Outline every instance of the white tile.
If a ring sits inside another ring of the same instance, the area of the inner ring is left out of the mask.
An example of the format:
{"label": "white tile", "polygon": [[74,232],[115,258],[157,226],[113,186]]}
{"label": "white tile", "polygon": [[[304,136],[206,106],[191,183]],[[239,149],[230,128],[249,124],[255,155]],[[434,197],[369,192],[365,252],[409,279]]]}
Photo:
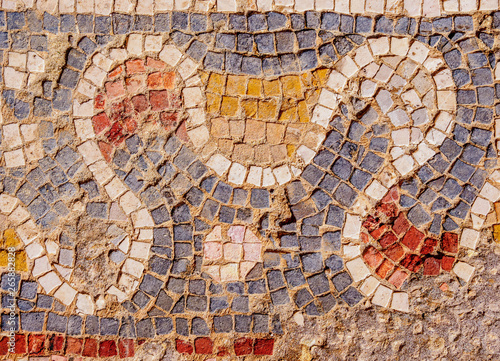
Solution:
{"label": "white tile", "polygon": [[285,184],[286,183],[291,180],[291,173],[288,166],[286,165],[282,165],[282,166],[274,168],[273,173],[276,178],[277,182],[281,185]]}
{"label": "white tile", "polygon": [[234,162],[231,167],[229,171],[228,177],[228,181],[235,184],[239,185],[243,184],[244,181],[246,176],[246,171],[247,171],[246,167],[238,163]]}
{"label": "white tile", "polygon": [[397,311],[404,312],[409,312],[409,297],[407,293],[403,292],[394,292],[392,298],[391,308]]}
{"label": "white tile", "polygon": [[459,262],[454,265],[453,270],[455,274],[466,282],[469,282],[474,272],[474,267],[464,262]]}
{"label": "white tile", "polygon": [[138,242],[134,241],[131,245],[130,253],[130,257],[140,259],[148,259],[151,246],[151,244],[150,243],[142,242]]}
{"label": "white tile", "polygon": [[211,168],[220,176],[222,175],[228,170],[231,163],[227,158],[220,154],[215,154],[208,160],[207,165]]}
{"label": "white tile", "polygon": [[371,273],[361,257],[359,257],[351,261],[347,262],[346,261],[346,266],[351,275],[354,282],[358,282],[364,279],[370,275]]}
{"label": "white tile", "polygon": [[122,268],[122,271],[131,275],[138,279],[140,278],[143,272],[144,268],[143,264],[137,261],[128,258],[125,262]]}
{"label": "white tile", "polygon": [[361,220],[359,216],[350,214],[348,213],[346,216],[346,220],[344,223],[343,231],[342,236],[346,238],[349,238],[354,240],[358,240],[359,238],[360,231],[361,225]]}
{"label": "white tile", "polygon": [[57,299],[62,303],[67,306],[71,305],[77,294],[77,291],[70,286],[66,283],[63,283],[55,293],[54,296]]}
{"label": "white tile", "polygon": [[262,168],[260,167],[255,166],[251,166],[247,177],[247,182],[254,185],[259,187],[261,186],[262,172]]}
{"label": "white tile", "polygon": [[43,276],[38,279],[38,282],[42,287],[47,294],[62,284],[62,282],[55,272],[52,271]]}
{"label": "white tile", "polygon": [[370,275],[363,283],[360,288],[360,290],[365,296],[369,296],[373,294],[373,293],[380,283],[375,277],[371,276]]}
{"label": "white tile", "polygon": [[372,303],[376,305],[384,307],[388,307],[390,302],[393,291],[386,287],[387,286],[380,285],[379,286],[376,290],[374,295],[372,299]]}
{"label": "white tile", "polygon": [[461,246],[466,247],[470,249],[476,249],[479,240],[480,232],[470,228],[464,228],[461,235],[460,244]]}

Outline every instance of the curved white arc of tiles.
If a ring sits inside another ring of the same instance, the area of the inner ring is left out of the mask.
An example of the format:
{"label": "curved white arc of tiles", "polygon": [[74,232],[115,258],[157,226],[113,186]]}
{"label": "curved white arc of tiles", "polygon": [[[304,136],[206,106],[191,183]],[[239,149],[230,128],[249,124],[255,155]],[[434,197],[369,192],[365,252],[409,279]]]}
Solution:
{"label": "curved white arc of tiles", "polygon": [[[421,138],[419,142],[412,144],[418,149],[410,154],[405,154],[405,148],[393,146],[390,153],[393,157],[391,167],[385,167],[381,173],[387,175],[373,180],[368,184],[364,193],[365,197],[360,196],[346,217],[342,234],[343,239],[347,239],[349,243],[343,245],[343,256],[346,266],[354,282],[361,282],[360,290],[366,296],[371,298],[372,303],[404,312],[409,312],[409,295],[405,292],[397,291],[386,283],[382,283],[379,278],[368,266],[362,256],[360,238],[361,218],[367,214],[369,203],[373,206],[385,196],[397,179],[394,169],[402,176],[414,171],[438,152],[437,148],[451,132],[453,119],[452,113],[456,107],[454,83],[449,69],[441,58],[431,54],[431,48],[417,41],[404,37],[382,37],[368,38],[365,43],[346,54],[336,62],[330,75],[326,87],[322,91],[314,112],[313,121],[322,122],[326,125],[332,119],[342,93],[346,91],[349,81],[362,73],[365,78],[363,82],[372,81],[381,68],[378,64],[370,69],[377,56],[396,56],[410,59],[420,65],[420,69],[425,70],[432,76],[435,92],[436,114],[434,120],[429,122],[434,123]],[[497,201],[500,197],[500,191],[487,182],[471,208],[472,217],[486,216],[490,209],[490,203],[485,199],[489,196]],[[396,128],[391,135],[393,140],[399,136],[398,132],[407,128],[406,124],[411,123],[410,118],[397,114],[398,108],[393,108],[391,104],[387,109],[383,109],[383,104],[377,100],[382,112],[389,115],[390,120]],[[467,282],[473,274],[473,267],[459,260],[453,268],[455,274]],[[461,245],[471,248],[479,236],[476,230],[465,228],[460,235]],[[402,100],[405,106],[411,106],[411,97]],[[374,96],[378,90],[376,86],[370,94],[370,88],[367,95]],[[410,133],[408,129],[407,133],[408,141],[405,145],[410,146]],[[390,93],[382,89],[377,95],[385,91],[390,98]],[[414,80],[416,71],[408,81]],[[426,109],[426,106],[413,110]],[[390,117],[391,108],[394,116]],[[360,92],[367,91],[361,87]]]}

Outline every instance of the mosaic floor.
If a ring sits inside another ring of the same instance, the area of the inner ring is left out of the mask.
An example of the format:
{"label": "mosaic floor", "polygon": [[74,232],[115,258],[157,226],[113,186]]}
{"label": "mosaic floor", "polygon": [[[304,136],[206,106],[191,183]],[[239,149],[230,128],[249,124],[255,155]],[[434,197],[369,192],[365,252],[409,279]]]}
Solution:
{"label": "mosaic floor", "polygon": [[0,143],[0,185],[1,359],[55,361],[95,359],[178,360],[498,360],[500,356],[500,278],[500,169],[497,146],[500,128],[499,1],[375,0],[248,0],[138,0],[2,0],[0,13],[1,93]]}

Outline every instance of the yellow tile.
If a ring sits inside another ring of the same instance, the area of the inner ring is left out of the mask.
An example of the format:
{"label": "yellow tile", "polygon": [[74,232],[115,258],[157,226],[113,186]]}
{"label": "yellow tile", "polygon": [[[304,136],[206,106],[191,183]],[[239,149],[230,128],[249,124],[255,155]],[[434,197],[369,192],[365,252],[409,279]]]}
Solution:
{"label": "yellow tile", "polygon": [[225,94],[228,95],[232,96],[241,95],[245,95],[246,93],[246,80],[247,78],[243,76],[229,75],[227,79],[226,90]]}
{"label": "yellow tile", "polygon": [[285,110],[282,110],[280,115],[279,117],[279,121],[282,122],[296,122],[297,120],[297,110],[296,106]]}
{"label": "yellow tile", "polygon": [[496,202],[495,204],[494,202],[494,207],[497,221],[499,221],[500,223],[500,202]]}
{"label": "yellow tile", "polygon": [[248,83],[247,94],[247,95],[261,97],[262,95],[262,81],[259,79],[250,79]]}
{"label": "yellow tile", "polygon": [[313,84],[314,79],[312,74],[307,72],[308,73],[305,73],[301,74],[302,83],[306,86],[304,87],[311,87]]}
{"label": "yellow tile", "polygon": [[498,243],[500,244],[500,224],[497,224],[493,226],[493,232],[494,240]]}
{"label": "yellow tile", "polygon": [[260,102],[259,100],[258,111],[258,118],[261,119],[272,120],[275,118],[277,109],[277,105],[275,100],[261,100]]}
{"label": "yellow tile", "polygon": [[329,70],[327,69],[319,69],[314,72],[315,77],[319,80],[320,85],[325,86],[328,80],[328,76]]}
{"label": "yellow tile", "polygon": [[255,118],[257,114],[258,102],[256,99],[246,99],[242,101],[242,107],[245,115],[250,118]]}
{"label": "yellow tile", "polygon": [[225,76],[219,74],[213,73],[210,76],[209,83],[208,81],[207,91],[212,92],[218,94],[224,94]]}
{"label": "yellow tile", "polygon": [[15,269],[18,271],[28,271],[28,268],[26,254],[24,251],[19,251],[21,252],[16,252],[15,257]]}
{"label": "yellow tile", "polygon": [[307,105],[305,101],[300,101],[298,104],[298,113],[299,121],[303,123],[311,122],[310,121],[309,113]]}
{"label": "yellow tile", "polygon": [[200,71],[199,74],[200,77],[203,83],[204,83],[208,80],[210,75],[209,74],[209,73],[202,71]]}
{"label": "yellow tile", "polygon": [[318,89],[314,89],[316,90],[311,90],[307,91],[306,96],[306,101],[309,106],[315,106],[319,99],[320,90]]}
{"label": "yellow tile", "polygon": [[222,100],[221,110],[221,114],[224,116],[236,116],[238,113],[238,98],[232,97],[224,96]]}
{"label": "yellow tile", "polygon": [[0,253],[0,267],[8,267],[8,252],[4,250],[1,250]]}
{"label": "yellow tile", "polygon": [[206,93],[207,99],[207,112],[210,114],[217,114],[219,111],[221,103],[221,96],[214,94],[210,93]]}
{"label": "yellow tile", "polygon": [[300,98],[302,95],[302,89],[301,82],[298,76],[285,76],[281,78],[281,82],[283,87],[283,92],[285,96],[289,97]]}
{"label": "yellow tile", "polygon": [[22,245],[22,244],[17,235],[14,229],[7,229],[4,233],[3,243],[2,246],[6,248],[11,247],[16,247],[16,248]]}
{"label": "yellow tile", "polygon": [[263,81],[264,89],[265,96],[281,96],[280,83],[278,80],[273,80],[271,81]]}
{"label": "yellow tile", "polygon": [[296,147],[294,145],[290,144],[288,144],[287,147],[287,153],[288,157],[290,157],[291,158],[294,154],[296,150]]}

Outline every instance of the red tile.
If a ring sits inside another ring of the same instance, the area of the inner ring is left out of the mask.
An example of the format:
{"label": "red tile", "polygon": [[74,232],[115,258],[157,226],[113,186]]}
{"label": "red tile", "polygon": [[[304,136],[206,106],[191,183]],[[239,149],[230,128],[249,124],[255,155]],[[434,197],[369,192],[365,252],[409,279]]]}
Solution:
{"label": "red tile", "polygon": [[407,231],[410,225],[406,218],[405,213],[401,212],[396,220],[394,221],[393,230],[398,236],[400,236]]}
{"label": "red tile", "polygon": [[177,129],[176,134],[177,137],[181,140],[186,143],[189,141],[189,138],[187,134],[186,123],[184,120]]}
{"label": "red tile", "polygon": [[409,254],[401,261],[401,265],[412,272],[418,272],[421,267],[422,263],[422,261],[421,257],[415,254]]}
{"label": "red tile", "polygon": [[127,74],[145,73],[145,65],[143,60],[139,59],[134,59],[136,60],[130,60],[125,63],[127,72]]}
{"label": "red tile", "polygon": [[445,271],[451,271],[456,258],[448,256],[444,256],[441,261],[441,268]]}
{"label": "red tile", "polygon": [[194,350],[192,345],[179,339],[177,339],[176,342],[176,348],[177,352],[187,354],[192,354]]}
{"label": "red tile", "polygon": [[125,89],[122,80],[116,80],[118,81],[111,82],[107,82],[105,85],[106,93],[109,98],[112,99],[123,96],[125,93]]}
{"label": "red tile", "polygon": [[391,231],[389,231],[382,236],[379,241],[380,245],[384,248],[386,248],[390,246],[398,241],[398,239],[395,234]]}
{"label": "red tile", "polygon": [[419,253],[423,255],[433,253],[436,247],[438,242],[436,239],[428,238],[424,241],[424,244],[421,249]]}
{"label": "red tile", "polygon": [[195,353],[198,354],[212,354],[213,352],[213,343],[211,339],[207,337],[200,337],[196,339],[195,340],[194,344],[195,348]]}
{"label": "red tile", "polygon": [[124,127],[126,131],[129,134],[134,134],[137,128],[137,121],[132,117],[128,117],[123,120]]}
{"label": "red tile", "polygon": [[133,357],[135,353],[134,343],[134,339],[123,339],[119,341],[118,346],[119,354],[120,358],[122,358]]}
{"label": "red tile", "polygon": [[396,204],[394,203],[383,203],[377,207],[377,211],[381,213],[390,218],[396,217],[398,214],[399,210]]}
{"label": "red tile", "polygon": [[97,349],[98,345],[97,340],[88,338],[86,339],[85,340],[84,347],[82,352],[82,356],[89,357],[97,357]]}
{"label": "red tile", "polygon": [[64,336],[60,335],[52,335],[49,340],[49,350],[52,351],[62,351],[64,347],[64,343],[65,339]]}
{"label": "red tile", "polygon": [[125,136],[123,127],[121,123],[117,121],[112,126],[105,134],[106,138],[111,142],[116,145],[118,145],[123,141]]}
{"label": "red tile", "polygon": [[397,268],[388,279],[388,283],[389,282],[399,289],[403,284],[408,277],[407,273],[398,268]]}
{"label": "red tile", "polygon": [[440,260],[436,258],[432,257],[430,257],[425,259],[424,264],[424,270],[423,274],[426,275],[431,276],[438,275],[440,272]]}
{"label": "red tile", "polygon": [[4,337],[0,339],[0,355],[7,355],[9,351],[9,344],[8,346],[9,338],[6,336],[4,336]]}
{"label": "red tile", "polygon": [[34,355],[42,353],[45,351],[45,335],[38,335],[32,334],[28,336],[28,354]]}
{"label": "red tile", "polygon": [[368,243],[370,239],[368,234],[364,232],[361,232],[360,235],[361,241],[364,243]]}
{"label": "red tile", "polygon": [[403,247],[398,243],[396,244],[395,244],[389,248],[387,250],[383,251],[387,257],[396,262],[397,261],[398,261],[403,257],[405,252],[404,251]]}
{"label": "red tile", "polygon": [[82,351],[82,348],[83,340],[81,339],[69,337],[68,338],[66,342],[66,354],[75,354],[79,355]]}
{"label": "red tile", "polygon": [[371,246],[365,249],[363,253],[363,257],[365,261],[369,266],[373,268],[377,268],[380,265],[384,258],[383,257],[378,250]]}
{"label": "red tile", "polygon": [[94,130],[96,134],[99,134],[111,125],[110,121],[106,113],[102,112],[92,118],[92,122]]}
{"label": "red tile", "polygon": [[379,225],[380,222],[378,218],[372,217],[374,216],[369,215],[366,220],[362,224],[364,228],[370,232],[374,231]]}
{"label": "red tile", "polygon": [[113,146],[107,143],[100,141],[98,144],[99,147],[102,154],[103,155],[107,162],[111,162],[114,148]]}
{"label": "red tile", "polygon": [[394,264],[390,261],[388,259],[384,259],[384,260],[377,270],[376,272],[379,277],[384,278],[386,277],[389,272],[391,272],[394,267]]}
{"label": "red tile", "polygon": [[174,72],[166,72],[163,77],[164,85],[165,88],[168,89],[174,89],[175,84],[176,76]]}
{"label": "red tile", "polygon": [[442,238],[442,242],[441,246],[444,252],[453,253],[457,253],[458,251],[458,235],[453,233],[445,232]]}
{"label": "red tile", "polygon": [[121,65],[117,67],[108,74],[108,79],[110,79],[110,80],[115,78],[121,74],[123,73],[124,69],[123,65]]}
{"label": "red tile", "polygon": [[15,336],[15,342],[14,353],[17,354],[25,354],[27,351],[27,346],[26,337],[25,335],[17,334]]}
{"label": "red tile", "polygon": [[161,91],[150,91],[149,94],[151,107],[153,111],[164,110],[168,109],[169,105],[169,96],[168,91],[164,90],[159,90]]}
{"label": "red tile", "polygon": [[397,187],[394,187],[389,190],[389,192],[382,198],[381,203],[399,202],[399,193]]}
{"label": "red tile", "polygon": [[167,64],[162,61],[154,59],[150,57],[148,57],[146,63],[147,67],[152,68],[157,70],[161,70],[165,68]]}
{"label": "red tile", "polygon": [[274,339],[256,339],[254,345],[254,354],[257,355],[273,355]]}
{"label": "red tile", "polygon": [[425,236],[425,235],[414,227],[412,226],[408,232],[407,232],[403,238],[402,243],[410,249],[414,251],[418,248]]}
{"label": "red tile", "polygon": [[239,356],[248,355],[252,353],[252,339],[246,338],[239,338],[241,339],[237,339],[234,343],[234,347],[236,356]]}
{"label": "red tile", "polygon": [[106,100],[106,98],[104,94],[98,94],[95,98],[94,103],[94,107],[95,109],[99,109],[101,110],[105,108]]}
{"label": "red tile", "polygon": [[133,97],[132,97],[131,101],[133,105],[135,110],[140,113],[146,111],[149,107],[149,103],[146,96],[144,95],[137,95]]}
{"label": "red tile", "polygon": [[386,225],[381,225],[380,227],[369,233],[375,240],[378,240],[382,234],[383,234],[390,228]]}
{"label": "red tile", "polygon": [[149,74],[147,80],[147,84],[149,89],[164,89],[164,85],[163,74],[160,72],[154,72],[156,73]]}
{"label": "red tile", "polygon": [[160,121],[162,125],[167,131],[171,131],[176,129],[178,126],[178,113],[161,112],[160,117]]}
{"label": "red tile", "polygon": [[181,95],[173,92],[170,92],[169,95],[169,99],[170,107],[173,109],[178,109],[182,107],[182,100]]}
{"label": "red tile", "polygon": [[102,357],[112,357],[117,355],[117,349],[116,344],[114,340],[108,340],[104,341],[101,341],[99,347],[99,356]]}
{"label": "red tile", "polygon": [[144,75],[138,75],[134,76],[128,77],[125,80],[128,95],[129,94],[135,94],[143,88],[145,87],[145,79]]}

